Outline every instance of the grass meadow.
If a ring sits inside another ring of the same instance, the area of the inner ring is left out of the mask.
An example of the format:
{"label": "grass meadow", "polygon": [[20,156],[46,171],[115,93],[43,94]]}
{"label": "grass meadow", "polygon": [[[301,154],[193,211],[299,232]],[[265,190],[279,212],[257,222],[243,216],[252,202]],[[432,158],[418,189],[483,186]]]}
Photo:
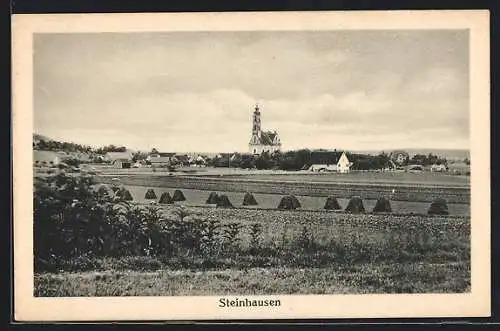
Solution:
{"label": "grass meadow", "polygon": [[[447,293],[466,292],[470,290],[470,218],[458,216],[374,215],[328,212],[288,211],[249,209],[231,209],[196,207],[188,207],[185,218],[205,217],[208,221],[219,221],[223,224],[239,223],[241,229],[235,237],[238,247],[235,253],[209,257],[189,256],[161,257],[144,256],[113,258],[106,257],[68,261],[58,272],[41,272],[35,276],[35,296],[111,296],[180,295],[263,294],[336,294],[359,293]],[[258,254],[247,254],[253,245],[251,227],[256,223],[261,226],[257,245],[259,249]],[[174,213],[178,206],[161,206],[164,214]],[[303,232],[308,233],[305,244]]]}

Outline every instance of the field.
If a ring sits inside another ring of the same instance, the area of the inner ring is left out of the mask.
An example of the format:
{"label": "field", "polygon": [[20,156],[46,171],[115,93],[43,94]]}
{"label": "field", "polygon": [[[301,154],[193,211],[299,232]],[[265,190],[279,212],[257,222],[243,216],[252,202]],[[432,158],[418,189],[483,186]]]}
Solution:
{"label": "field", "polygon": [[96,178],[99,183],[112,183],[114,178],[118,178],[121,184],[127,186],[140,186],[168,188],[174,188],[226,192],[243,192],[247,191],[253,193],[283,195],[292,194],[301,196],[324,197],[332,195],[338,198],[349,198],[355,194],[365,199],[378,199],[381,195],[388,196],[393,201],[432,202],[437,198],[444,198],[448,203],[470,204],[470,189],[467,185],[457,186],[398,184],[364,182],[352,183],[330,182],[325,181],[321,182],[302,181],[266,180],[240,178],[236,176],[228,178],[224,177],[196,176],[187,175],[171,176],[160,175],[130,174],[101,175]]}
{"label": "field", "polygon": [[[295,211],[279,211],[247,209],[227,209],[190,207],[188,217],[202,217],[228,224],[235,222],[243,226],[236,239],[241,251],[237,255],[203,258],[198,257],[174,258],[149,257],[99,258],[87,262],[70,261],[63,272],[37,274],[35,281],[35,293],[40,296],[169,295],[190,295],[300,293],[416,293],[461,292],[468,291],[470,286],[470,272],[469,217],[436,217],[373,215],[352,215],[340,213]],[[250,226],[256,223],[262,226],[260,244],[263,250],[257,255],[246,254],[252,242]],[[296,240],[301,237],[305,227],[317,248],[314,253],[307,253]],[[167,214],[176,210],[176,206],[162,207]]]}
{"label": "field", "polygon": [[[275,209],[278,205],[283,195],[271,194],[253,194],[260,205],[254,206],[242,206],[244,192],[221,192],[227,195],[234,206],[240,208]],[[391,201],[391,206],[394,213],[399,214],[407,214],[411,213],[420,214],[426,214],[430,204],[426,202],[410,201]],[[204,206],[207,199],[211,191],[186,189],[181,189],[187,200],[179,203],[188,206]],[[326,198],[322,197],[301,196],[297,196],[302,206],[301,209],[304,210],[318,211],[323,210]],[[469,205],[463,204],[449,203],[448,207],[450,215],[466,216],[470,214],[470,210]],[[147,202],[148,200],[144,198],[148,188],[140,186],[127,186],[136,202]],[[371,211],[375,205],[376,200],[366,198],[363,202],[366,210]],[[172,195],[175,188],[155,188],[154,191],[158,197],[164,192],[168,192]],[[344,210],[348,203],[348,198],[338,198],[339,203]]]}
{"label": "field", "polygon": [[[409,177],[398,184],[367,179],[378,174],[357,174],[366,177],[356,183],[336,182],[326,175],[291,174],[285,175],[261,173],[257,175],[228,174],[222,177],[134,173],[116,170],[94,178],[99,183],[117,182],[131,191],[133,202],[126,208],[145,208],[143,214],[129,210],[125,215],[136,217],[116,226],[138,228],[142,221],[147,231],[160,231],[155,235],[169,236],[170,231],[185,231],[188,241],[179,242],[179,247],[167,254],[162,253],[162,239],[155,244],[156,253],[144,253],[151,245],[139,238],[129,245],[141,245],[135,253],[99,255],[92,254],[60,259],[35,274],[35,296],[181,295],[278,294],[419,293],[457,293],[470,291],[470,221],[469,188],[456,177],[451,185],[411,184],[410,179],[421,174],[400,174]],[[323,209],[326,197],[332,195],[337,197],[342,208],[346,207],[348,199],[353,194],[361,195],[367,214],[352,214],[341,211],[328,211]],[[170,205],[152,205],[144,196],[147,188],[153,188],[158,199],[162,193],[181,189],[187,200]],[[439,196],[447,199],[450,216],[430,216],[426,214],[431,201]],[[204,203],[212,191],[226,194],[235,208],[220,208]],[[296,194],[302,206],[298,210],[286,211],[275,209],[284,194]],[[392,213],[371,214],[376,198],[387,195],[391,200]],[[259,206],[241,206],[245,190],[253,193]],[[218,228],[209,237],[208,242],[195,240],[195,233],[208,233],[216,223]]]}

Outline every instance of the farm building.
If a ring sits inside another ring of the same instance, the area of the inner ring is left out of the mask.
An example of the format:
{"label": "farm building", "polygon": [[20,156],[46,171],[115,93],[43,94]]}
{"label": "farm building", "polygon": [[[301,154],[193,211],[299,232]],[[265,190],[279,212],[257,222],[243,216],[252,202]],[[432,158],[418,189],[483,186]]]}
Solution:
{"label": "farm building", "polygon": [[313,171],[330,171],[342,173],[348,173],[353,163],[349,161],[349,160],[345,152],[341,152],[333,151],[335,152],[323,151],[316,151],[311,153],[310,165],[308,170]]}
{"label": "farm building", "polygon": [[117,159],[112,162],[113,166],[116,168],[126,169],[127,168],[131,168],[132,162],[131,160],[125,158],[123,159]]}
{"label": "farm building", "polygon": [[153,157],[149,159],[149,163],[150,162],[152,166],[159,167],[166,167],[171,166],[177,163],[175,156],[159,156],[157,157]]}
{"label": "farm building", "polygon": [[51,166],[56,166],[60,164],[61,162],[61,158],[59,154],[58,156],[58,153],[50,151],[46,151],[34,150],[33,153],[33,164],[36,166],[46,166],[50,167]]}
{"label": "farm building", "polygon": [[190,166],[197,167],[202,167],[206,166],[207,163],[205,159],[200,155],[196,155],[194,156],[190,156],[189,158],[189,162]]}
{"label": "farm building", "polygon": [[276,131],[261,131],[261,115],[260,110],[258,105],[256,105],[255,110],[253,114],[253,121],[251,138],[249,144],[249,153],[257,155],[262,153],[267,152],[271,154],[276,151],[280,150],[281,144],[279,137]]}
{"label": "farm building", "polygon": [[448,167],[444,164],[433,164],[431,167],[431,171],[434,172],[444,172],[448,171]]}
{"label": "farm building", "polygon": [[130,163],[132,161],[133,155],[132,151],[126,151],[124,152],[109,152],[104,155],[103,160],[103,161],[111,163],[114,163],[115,160],[129,160]]}

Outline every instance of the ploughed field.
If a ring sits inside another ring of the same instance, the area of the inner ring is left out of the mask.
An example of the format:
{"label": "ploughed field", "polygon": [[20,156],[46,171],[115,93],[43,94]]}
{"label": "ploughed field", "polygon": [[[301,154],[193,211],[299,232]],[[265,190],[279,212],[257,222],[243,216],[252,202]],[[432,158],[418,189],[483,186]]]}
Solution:
{"label": "ploughed field", "polygon": [[[381,215],[323,212],[263,210],[259,209],[234,209],[189,207],[187,218],[203,217],[208,221],[217,221],[224,225],[236,223],[241,227],[232,240],[232,254],[225,249],[218,255],[167,258],[149,256],[93,259],[87,265],[71,260],[64,273],[40,273],[35,276],[35,294],[39,296],[180,295],[309,294],[372,293],[452,293],[470,291],[470,217],[452,216]],[[175,212],[177,205],[159,206],[166,215]],[[261,229],[255,242],[251,228],[258,223]],[[214,239],[212,244],[217,245],[220,240]],[[258,253],[251,253],[251,249],[257,249]]]}
{"label": "ploughed field", "polygon": [[[122,174],[116,173],[112,175],[97,176],[96,181],[103,183],[112,183],[114,178],[119,178],[120,184],[127,186],[142,186],[154,188],[175,188],[197,190],[225,192],[250,192],[260,194],[286,195],[291,194],[299,196],[322,197],[333,196],[347,199],[356,194],[364,199],[376,200],[383,195],[389,197],[391,201],[433,202],[436,198],[441,198],[452,204],[470,204],[470,186],[465,184],[449,185],[433,184],[424,181],[420,184],[406,183],[404,180],[398,183],[386,183],[378,181],[363,181],[348,183],[341,182],[315,181],[308,177],[302,180],[286,180],[276,175],[269,175],[271,179],[259,179],[260,175],[247,177],[243,176],[231,176],[221,177],[176,175],[172,176],[145,174]],[[294,175],[281,175],[286,178]]]}

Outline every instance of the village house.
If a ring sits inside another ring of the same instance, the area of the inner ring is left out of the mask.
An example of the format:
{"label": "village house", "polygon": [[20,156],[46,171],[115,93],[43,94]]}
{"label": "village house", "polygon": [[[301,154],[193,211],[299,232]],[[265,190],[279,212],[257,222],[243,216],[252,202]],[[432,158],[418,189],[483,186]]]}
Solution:
{"label": "village house", "polygon": [[317,172],[322,171],[328,171],[342,173],[348,173],[353,163],[349,161],[346,152],[328,151],[315,151],[311,153],[310,165],[308,170]]}
{"label": "village house", "polygon": [[171,156],[164,156],[150,157],[149,161],[153,167],[168,167],[177,164],[177,160],[175,156],[173,155]]}
{"label": "village house", "polygon": [[260,110],[258,105],[256,105],[255,110],[253,114],[253,121],[251,138],[249,144],[249,153],[256,155],[260,155],[264,152],[268,152],[270,154],[281,149],[281,142],[278,135],[277,131],[261,131],[261,115]]}
{"label": "village house", "polygon": [[131,151],[126,151],[124,152],[108,152],[104,155],[103,160],[104,162],[108,162],[112,164],[113,164],[115,160],[129,160],[131,163],[131,161],[133,157],[133,152]]}
{"label": "village house", "polygon": [[115,159],[112,163],[113,167],[122,169],[126,169],[131,168],[132,162],[130,159],[124,158],[120,158],[122,159]]}
{"label": "village house", "polygon": [[431,167],[431,171],[434,172],[444,172],[448,171],[448,167],[444,164],[433,164]]}

